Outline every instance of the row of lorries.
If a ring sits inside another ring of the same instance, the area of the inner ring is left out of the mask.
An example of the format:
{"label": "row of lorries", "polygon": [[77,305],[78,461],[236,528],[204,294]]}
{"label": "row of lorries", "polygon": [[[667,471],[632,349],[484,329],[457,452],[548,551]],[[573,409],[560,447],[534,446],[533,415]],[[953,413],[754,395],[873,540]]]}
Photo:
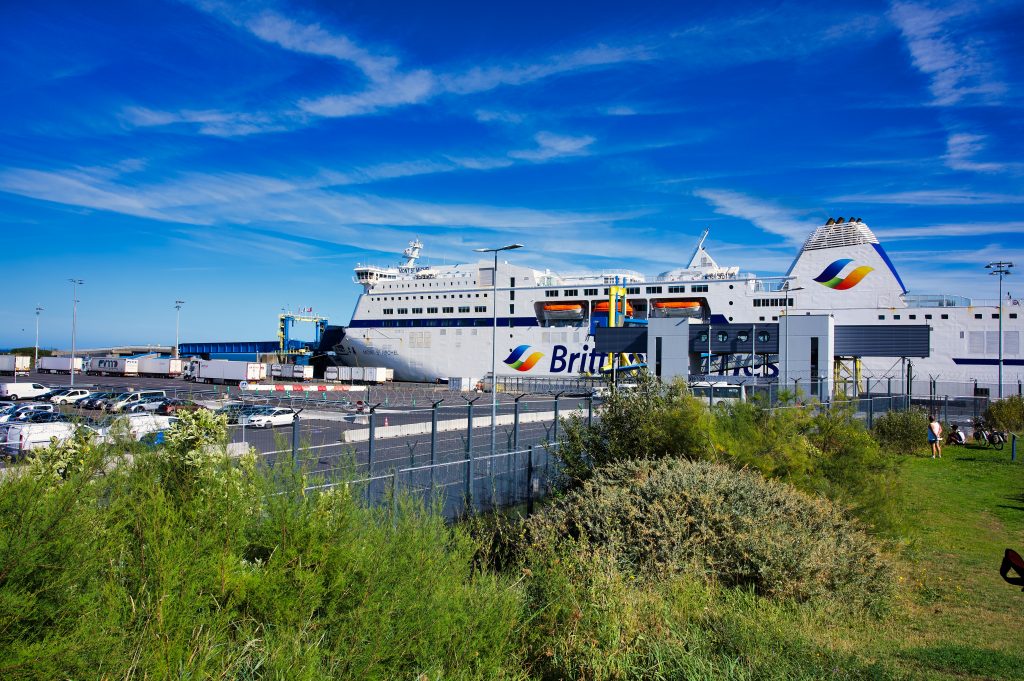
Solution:
{"label": "row of lorries", "polygon": [[[187,381],[222,384],[258,383],[269,378],[276,380],[305,381],[313,380],[313,367],[309,365],[289,364],[272,364],[216,359],[212,360],[151,357],[136,358],[118,357],[40,357],[36,369],[41,373],[86,373],[91,375],[120,376],[180,377]],[[393,380],[394,370],[382,367],[327,367],[324,378],[326,382],[367,383],[381,384]],[[28,356],[0,355],[0,374],[28,375],[30,363]]]}

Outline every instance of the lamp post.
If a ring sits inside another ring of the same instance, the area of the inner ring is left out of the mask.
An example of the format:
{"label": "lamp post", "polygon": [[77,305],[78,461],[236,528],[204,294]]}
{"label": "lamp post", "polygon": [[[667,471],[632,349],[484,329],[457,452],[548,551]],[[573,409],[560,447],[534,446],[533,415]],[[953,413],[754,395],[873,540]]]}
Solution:
{"label": "lamp post", "polygon": [[36,369],[38,362],[39,336],[39,321],[40,313],[45,309],[38,305],[35,308],[36,322],[35,337],[34,356],[33,369]]}
{"label": "lamp post", "polygon": [[790,361],[789,354],[789,300],[790,302],[789,294],[794,291],[803,290],[803,287],[798,287],[790,288],[787,281],[784,290],[786,295],[785,300],[786,333],[785,336],[785,369],[783,385],[784,389],[788,386],[789,370],[789,365]]}
{"label": "lamp post", "polygon": [[512,244],[501,247],[495,248],[478,248],[473,251],[482,253],[489,252],[494,253],[494,268],[492,276],[492,318],[491,373],[492,383],[491,387],[492,397],[491,422],[491,455],[496,455],[496,415],[497,411],[496,368],[496,332],[497,300],[496,296],[497,286],[497,275],[498,253],[502,251],[515,250],[523,247],[523,244]]}
{"label": "lamp post", "polygon": [[176,318],[176,331],[175,336],[174,357],[179,358],[179,338],[180,316],[180,310],[185,301],[181,300],[175,300]]}
{"label": "lamp post", "polygon": [[73,285],[73,315],[72,338],[72,348],[70,366],[70,386],[74,387],[74,375],[76,346],[77,304],[77,285],[84,285],[84,281],[76,278],[71,278],[67,280]]}
{"label": "lamp post", "polygon": [[997,261],[986,264],[986,268],[991,270],[989,275],[997,275],[999,278],[998,321],[998,398],[1003,399],[1003,302],[1002,289],[1003,277],[1011,275],[1010,268],[1014,267],[1013,262],[1003,261]]}

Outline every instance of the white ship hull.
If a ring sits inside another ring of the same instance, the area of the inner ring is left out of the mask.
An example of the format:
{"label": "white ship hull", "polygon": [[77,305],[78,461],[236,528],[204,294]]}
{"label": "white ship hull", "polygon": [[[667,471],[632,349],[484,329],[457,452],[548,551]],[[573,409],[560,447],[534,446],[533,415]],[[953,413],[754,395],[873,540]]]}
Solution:
{"label": "white ship hull", "polygon": [[[866,225],[858,222],[821,228],[808,240],[785,277],[763,279],[718,266],[699,245],[688,268],[646,281],[634,273],[619,273],[619,279],[632,289],[628,298],[638,317],[660,314],[653,303],[668,300],[700,301],[702,316],[712,323],[775,323],[782,315],[832,314],[836,325],[930,325],[931,333],[930,356],[911,359],[914,375],[921,380],[933,380],[952,388],[970,383],[993,385],[998,379],[999,301],[973,304],[965,300],[936,298],[933,305],[907,296],[897,271]],[[341,361],[352,366],[384,366],[394,370],[396,380],[431,382],[452,377],[482,378],[492,371],[491,304],[494,267],[489,263],[441,268],[413,268],[409,262],[398,275],[371,282],[360,279],[367,291],[361,295],[341,348]],[[497,344],[494,352],[498,376],[564,377],[599,374],[605,358],[595,353],[589,318],[607,318],[607,314],[594,311],[615,276],[565,277],[500,263],[497,272]],[[1003,379],[1007,392],[1017,392],[1017,382],[1024,380],[1024,355],[1021,351],[1024,309],[1016,300],[1005,300],[1002,307]],[[908,368],[902,358],[863,358],[863,375],[876,381],[903,377]],[[587,309],[583,320],[557,320],[544,313],[544,304],[568,300]],[[774,357],[761,356],[756,362],[760,374],[774,375]],[[749,358],[731,362],[730,374],[751,375]]]}

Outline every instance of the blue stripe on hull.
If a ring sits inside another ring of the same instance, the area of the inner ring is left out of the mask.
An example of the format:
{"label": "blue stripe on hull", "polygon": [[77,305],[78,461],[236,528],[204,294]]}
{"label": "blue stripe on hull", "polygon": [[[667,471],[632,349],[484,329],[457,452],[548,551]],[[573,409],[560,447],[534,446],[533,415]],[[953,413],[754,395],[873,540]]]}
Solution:
{"label": "blue stripe on hull", "polygon": [[[406,319],[353,319],[348,328],[433,328],[456,327],[490,327],[492,323],[492,317],[482,318],[428,318]],[[533,327],[540,326],[537,317],[497,317],[497,327]]]}
{"label": "blue stripe on hull", "polygon": [[[953,360],[956,365],[970,365],[997,366],[999,362],[998,358],[955,358],[954,356]],[[1024,359],[1008,359],[1004,358],[1002,362],[1004,366],[1024,366]]]}

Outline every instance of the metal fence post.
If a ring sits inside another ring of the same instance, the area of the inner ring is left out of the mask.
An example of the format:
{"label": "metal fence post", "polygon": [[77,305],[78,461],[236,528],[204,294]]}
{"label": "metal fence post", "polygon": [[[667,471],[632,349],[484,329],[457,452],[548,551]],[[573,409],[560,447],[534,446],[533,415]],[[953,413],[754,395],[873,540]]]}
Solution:
{"label": "metal fence post", "polygon": [[945,394],[943,404],[943,415],[944,413],[943,419],[945,423],[949,424],[949,412],[948,414],[949,406],[949,396]]}
{"label": "metal fence post", "polygon": [[[368,469],[367,478],[373,479],[373,475],[375,448],[375,430],[376,426],[375,421],[375,408],[371,407],[368,419],[368,455],[367,459],[368,465]],[[370,489],[372,485],[372,479],[367,482],[367,502],[369,502],[371,494]]]}
{"label": "metal fence post", "polygon": [[873,428],[874,408],[874,398],[869,396],[868,401],[868,427],[869,429]]}
{"label": "metal fence post", "polygon": [[435,472],[437,444],[437,437],[438,419],[437,415],[439,406],[444,400],[443,399],[433,403],[431,417],[430,459],[430,486],[432,490],[435,483]]}
{"label": "metal fence post", "polygon": [[557,392],[554,397],[554,411],[553,436],[552,441],[557,443],[558,435],[558,429],[560,410],[559,400],[564,391]]}
{"label": "metal fence post", "polygon": [[391,511],[392,519],[392,527],[397,528],[398,502],[398,495],[397,497],[398,489],[398,477],[399,471],[395,469],[392,475],[391,495],[392,497]]}
{"label": "metal fence post", "polygon": [[294,415],[292,425],[292,454],[293,464],[297,469],[299,465],[299,434],[300,430],[299,427],[300,419],[299,414],[297,411]]}
{"label": "metal fence post", "polygon": [[467,409],[467,433],[466,446],[467,468],[465,488],[465,496],[468,509],[472,507],[472,488],[474,471],[473,470],[473,454],[472,445],[473,423],[473,409],[475,400],[468,402]]}
{"label": "metal fence post", "polygon": [[587,398],[588,405],[588,409],[587,422],[588,427],[592,427],[593,423],[594,403],[593,405],[594,399],[592,395]]}
{"label": "metal fence post", "polygon": [[520,408],[520,399],[525,395],[518,395],[514,400],[514,410],[513,433],[512,450],[517,452],[519,445]]}
{"label": "metal fence post", "polygon": [[531,445],[528,450],[527,473],[526,475],[527,515],[532,515],[533,511],[533,476],[534,450],[535,446]]}
{"label": "metal fence post", "polygon": [[1014,462],[1016,459],[1017,435],[1015,433],[1011,433],[1011,462]]}

